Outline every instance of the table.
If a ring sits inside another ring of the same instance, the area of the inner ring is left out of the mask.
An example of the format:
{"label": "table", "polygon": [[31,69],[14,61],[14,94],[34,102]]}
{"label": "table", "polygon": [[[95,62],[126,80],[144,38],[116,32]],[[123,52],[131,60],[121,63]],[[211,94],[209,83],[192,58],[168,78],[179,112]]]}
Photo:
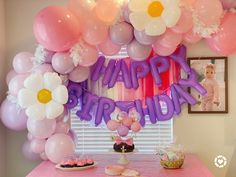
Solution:
{"label": "table", "polygon": [[[138,170],[141,174],[141,177],[214,177],[210,171],[206,168],[196,155],[192,154],[187,154],[186,157],[185,162],[182,168],[177,170],[169,170],[165,169],[160,166],[158,158],[154,155],[148,155],[135,154],[127,156],[131,163],[127,167]],[[55,169],[55,164],[48,162],[43,162],[25,177],[110,177],[104,174],[104,170],[105,166],[109,164],[116,164],[117,160],[119,159],[119,155],[113,155],[107,154],[105,155],[95,155],[91,156],[98,162],[98,166],[92,169],[84,171],[69,172],[65,172]]]}

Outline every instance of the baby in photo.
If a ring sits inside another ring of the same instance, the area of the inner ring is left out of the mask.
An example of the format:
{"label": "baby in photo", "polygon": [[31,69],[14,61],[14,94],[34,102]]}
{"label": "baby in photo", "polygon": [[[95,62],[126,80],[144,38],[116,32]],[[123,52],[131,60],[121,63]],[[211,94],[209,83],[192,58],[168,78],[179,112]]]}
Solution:
{"label": "baby in photo", "polygon": [[201,107],[202,111],[213,111],[213,107],[215,103],[216,106],[219,106],[220,105],[219,92],[219,85],[216,79],[215,78],[216,73],[216,69],[214,64],[207,64],[205,67],[205,74],[204,72],[205,77],[202,82],[203,87],[207,90],[207,95],[202,97],[201,100]]}

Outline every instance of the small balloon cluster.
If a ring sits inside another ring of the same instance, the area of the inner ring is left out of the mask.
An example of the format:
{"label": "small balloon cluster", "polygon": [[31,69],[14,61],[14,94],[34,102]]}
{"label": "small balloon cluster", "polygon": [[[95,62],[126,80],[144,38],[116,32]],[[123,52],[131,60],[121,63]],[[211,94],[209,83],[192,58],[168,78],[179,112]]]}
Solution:
{"label": "small balloon cluster", "polygon": [[142,127],[140,123],[139,122],[138,117],[138,113],[132,113],[129,115],[125,112],[121,112],[117,115],[117,119],[116,120],[112,120],[108,121],[107,126],[109,130],[113,131],[117,131],[118,135],[122,137],[126,137],[129,133],[130,129],[133,133],[138,133],[141,129]]}

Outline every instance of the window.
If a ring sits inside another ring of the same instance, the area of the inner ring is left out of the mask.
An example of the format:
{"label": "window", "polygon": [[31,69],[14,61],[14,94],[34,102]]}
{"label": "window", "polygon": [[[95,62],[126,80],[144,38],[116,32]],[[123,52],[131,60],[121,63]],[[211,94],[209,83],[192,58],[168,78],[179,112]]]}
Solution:
{"label": "window", "polygon": [[[110,151],[113,147],[114,142],[112,140],[113,135],[111,131],[107,129],[105,125],[98,127],[96,127],[89,122],[83,122],[77,117],[76,113],[79,107],[79,104],[78,107],[72,110],[70,116],[71,114],[71,128],[73,129],[77,136],[76,148],[76,152],[80,153],[83,152],[91,154],[96,153],[105,153]],[[173,138],[173,120],[168,121],[164,122],[159,122],[156,124],[151,124],[148,117],[146,117],[146,125],[134,138],[134,143],[139,153],[155,153],[156,149],[164,146],[172,142]],[[121,51],[117,56],[111,58],[126,58],[127,54],[124,47]],[[161,107],[165,110],[165,104]]]}

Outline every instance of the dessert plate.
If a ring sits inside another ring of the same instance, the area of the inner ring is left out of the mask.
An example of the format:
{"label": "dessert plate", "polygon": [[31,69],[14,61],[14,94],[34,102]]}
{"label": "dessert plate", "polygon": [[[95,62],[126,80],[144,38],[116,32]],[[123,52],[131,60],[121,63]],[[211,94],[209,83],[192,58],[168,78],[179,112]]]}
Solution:
{"label": "dessert plate", "polygon": [[91,168],[95,168],[93,167],[97,166],[98,163],[96,162],[94,162],[94,164],[89,166],[79,167],[65,168],[61,167],[60,164],[58,164],[54,167],[56,168],[63,171],[79,171],[86,170]]}

